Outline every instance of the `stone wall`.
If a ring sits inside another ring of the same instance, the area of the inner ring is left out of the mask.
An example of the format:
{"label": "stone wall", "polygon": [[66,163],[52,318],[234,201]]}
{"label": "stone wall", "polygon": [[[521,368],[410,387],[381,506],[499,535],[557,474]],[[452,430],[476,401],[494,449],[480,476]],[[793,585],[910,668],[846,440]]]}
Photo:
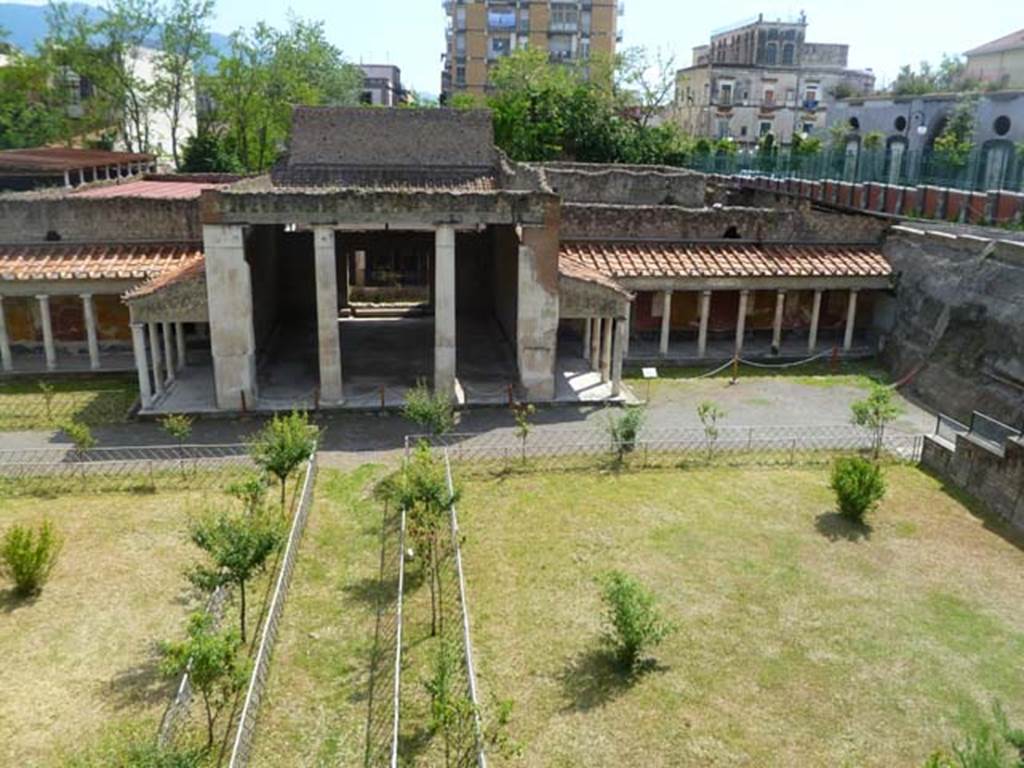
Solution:
{"label": "stone wall", "polygon": [[547,187],[561,196],[563,203],[580,202],[643,205],[673,205],[695,207],[705,205],[705,175],[691,171],[665,167],[568,163],[550,163],[533,166],[541,169]]}
{"label": "stone wall", "polygon": [[197,241],[202,239],[198,201],[125,198],[79,198],[59,192],[34,192],[18,194],[0,195],[0,243],[15,244],[59,240],[67,242],[120,242],[165,240],[170,241]]}
{"label": "stone wall", "polygon": [[1024,531],[1024,443],[1020,438],[1007,440],[1001,452],[967,435],[957,435],[955,446],[938,439],[926,436],[923,446],[921,464],[982,502],[990,513],[1003,519],[1019,530]]}
{"label": "stone wall", "polygon": [[918,371],[909,384],[912,392],[932,408],[965,421],[973,410],[981,410],[1013,425],[1024,419],[1024,243],[997,240],[998,231],[989,238],[895,227],[884,244],[884,252],[893,267],[898,288],[894,325],[882,355],[897,377]]}

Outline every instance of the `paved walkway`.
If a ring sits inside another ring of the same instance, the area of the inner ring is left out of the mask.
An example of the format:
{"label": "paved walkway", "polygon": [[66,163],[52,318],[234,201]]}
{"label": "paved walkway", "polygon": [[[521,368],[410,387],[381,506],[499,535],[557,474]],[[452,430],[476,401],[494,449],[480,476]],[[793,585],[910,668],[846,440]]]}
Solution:
{"label": "paved walkway", "polygon": [[[748,378],[733,385],[726,379],[657,382],[652,388],[647,423],[657,428],[682,428],[700,426],[695,409],[702,400],[715,400],[728,414],[721,424],[731,426],[811,426],[849,424],[850,404],[866,395],[866,389],[821,379],[812,384],[800,380]],[[319,421],[324,428],[324,465],[344,467],[399,457],[406,435],[415,429],[398,414],[380,415],[351,413],[327,415]],[[603,406],[560,406],[539,409],[533,420],[538,433],[552,430],[602,427],[608,417]],[[259,429],[261,418],[253,416],[239,419],[210,418],[195,422],[191,444],[222,444],[239,442]],[[100,446],[166,445],[172,442],[155,422],[141,422],[98,428],[94,431]],[[515,423],[506,408],[483,408],[460,414],[459,433],[513,432]],[[59,433],[39,431],[0,433],[0,449],[23,449],[67,446],[69,441]],[[933,431],[934,415],[900,397],[904,413],[891,429],[907,435]],[[644,384],[633,387],[640,398],[647,397]]]}

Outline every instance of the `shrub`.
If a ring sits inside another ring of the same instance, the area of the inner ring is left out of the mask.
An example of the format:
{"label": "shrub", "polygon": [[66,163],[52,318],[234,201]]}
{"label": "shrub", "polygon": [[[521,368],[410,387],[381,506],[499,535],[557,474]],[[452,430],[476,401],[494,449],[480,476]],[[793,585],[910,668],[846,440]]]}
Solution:
{"label": "shrub", "polygon": [[609,626],[604,637],[623,668],[631,672],[637,668],[645,652],[659,643],[674,630],[673,626],[662,618],[656,607],[654,594],[632,577],[619,571],[613,571],[605,577],[602,596]]}
{"label": "shrub", "polygon": [[616,455],[618,462],[623,461],[626,454],[633,452],[636,446],[636,442],[645,420],[645,410],[639,406],[627,406],[617,415],[608,416],[607,428],[611,443],[612,450]]}
{"label": "shrub", "polygon": [[873,443],[873,455],[877,460],[882,448],[886,426],[900,415],[901,409],[893,400],[893,391],[884,385],[874,384],[867,398],[853,403],[851,407],[852,420],[854,424],[871,430]]}
{"label": "shrub", "polygon": [[39,593],[57,561],[63,542],[50,521],[44,519],[37,533],[25,526],[16,525],[6,532],[0,551],[3,573],[14,582],[16,595],[24,597]]}
{"label": "shrub", "polygon": [[703,428],[707,453],[707,457],[709,461],[713,458],[715,447],[719,434],[718,421],[725,418],[726,412],[713,401],[702,401],[697,407],[697,414]]}
{"label": "shrub", "polygon": [[844,457],[836,460],[832,468],[830,488],[835,492],[840,513],[849,519],[861,523],[864,517],[883,498],[886,491],[886,482],[880,466],[862,457]]}
{"label": "shrub", "polygon": [[68,421],[61,426],[62,430],[72,442],[75,448],[78,453],[83,453],[96,446],[97,441],[90,428],[87,424],[76,421]]}
{"label": "shrub", "polygon": [[403,415],[429,434],[437,436],[446,434],[454,430],[455,424],[454,408],[449,396],[442,393],[431,393],[425,382],[419,381],[416,386],[409,390],[405,397]]}
{"label": "shrub", "polygon": [[511,408],[516,425],[516,433],[520,440],[521,444],[521,457],[523,462],[526,463],[526,446],[529,435],[532,430],[532,425],[529,419],[535,414],[536,410],[534,404],[516,402]]}
{"label": "shrub", "polygon": [[318,434],[316,429],[311,425],[307,414],[303,412],[293,412],[286,416],[276,415],[271,421],[267,422],[263,428],[249,443],[250,454],[257,465],[265,472],[278,478],[281,491],[281,508],[284,513],[286,505],[286,488],[288,478],[311,454],[316,444]]}

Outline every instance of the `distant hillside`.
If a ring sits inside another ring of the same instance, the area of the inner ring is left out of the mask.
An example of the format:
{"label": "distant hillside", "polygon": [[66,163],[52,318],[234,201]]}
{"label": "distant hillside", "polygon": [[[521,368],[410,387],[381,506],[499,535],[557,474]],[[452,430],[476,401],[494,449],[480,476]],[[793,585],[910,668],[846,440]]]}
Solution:
{"label": "distant hillside", "polygon": [[[47,6],[16,3],[0,3],[0,26],[8,31],[8,41],[23,50],[33,52],[38,43],[42,42],[48,31],[46,19]],[[219,51],[226,50],[229,44],[228,36],[214,32],[211,37],[214,48]],[[84,11],[94,18],[100,14],[100,10],[94,6],[81,3],[71,3],[71,8],[76,11]]]}

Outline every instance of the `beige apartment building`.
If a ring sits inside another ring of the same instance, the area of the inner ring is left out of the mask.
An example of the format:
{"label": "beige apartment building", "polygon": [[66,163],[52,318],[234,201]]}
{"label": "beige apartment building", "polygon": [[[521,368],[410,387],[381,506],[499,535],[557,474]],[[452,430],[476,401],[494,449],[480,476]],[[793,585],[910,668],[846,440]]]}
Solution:
{"label": "beige apartment building", "polygon": [[966,52],[966,77],[1002,89],[1024,89],[1024,28],[1012,33]]}
{"label": "beige apartment building", "polygon": [[676,121],[685,133],[715,139],[731,138],[742,146],[753,147],[763,135],[772,134],[777,143],[788,144],[795,133],[812,134],[825,129],[828,111],[839,98],[869,93],[874,88],[875,76],[870,70],[855,70],[848,67],[849,45],[806,42],[807,20],[804,13],[793,19],[769,21],[762,16],[712,32],[709,44],[694,48],[692,66],[677,71],[675,109]]}
{"label": "beige apartment building", "polygon": [[482,95],[486,92],[490,67],[503,57],[518,49],[529,47],[548,51],[552,61],[567,63],[586,60],[595,55],[612,55],[619,39],[618,20],[621,10],[618,0],[445,0],[444,5],[448,19],[441,90],[443,98],[458,93]]}

